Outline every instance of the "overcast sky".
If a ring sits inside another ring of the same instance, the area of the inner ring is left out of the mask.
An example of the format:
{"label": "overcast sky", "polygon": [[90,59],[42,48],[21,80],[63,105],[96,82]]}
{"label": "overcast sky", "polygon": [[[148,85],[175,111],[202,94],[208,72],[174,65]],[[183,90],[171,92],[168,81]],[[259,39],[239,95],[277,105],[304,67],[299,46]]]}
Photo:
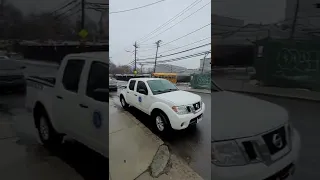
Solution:
{"label": "overcast sky", "polygon": [[[49,12],[53,12],[55,10],[72,1],[73,0],[5,0],[6,2],[11,3],[21,10],[25,15],[31,13]],[[89,16],[93,21],[98,22],[100,19],[100,12],[97,12],[93,10],[86,10],[87,16]],[[106,3],[106,0],[91,0],[93,1],[86,0],[89,2]],[[80,16],[80,11],[78,14],[74,15],[74,17]],[[64,11],[68,9],[73,6],[71,6],[64,9]],[[81,2],[81,0],[76,1]]]}
{"label": "overcast sky", "polygon": [[[201,42],[179,49],[167,52],[166,51],[186,45],[196,41],[210,37],[211,33],[210,25],[186,37],[166,45],[164,44],[183,36],[204,26],[211,23],[211,9],[210,0],[203,0],[174,21],[161,29],[148,38],[148,41],[139,43],[139,40],[172,18],[194,2],[196,0],[167,0],[160,3],[134,11],[109,15],[110,51],[111,60],[117,64],[127,64],[134,60],[134,54],[124,50],[134,51],[133,43],[138,40],[138,46],[139,46],[137,55],[138,59],[147,58],[155,58],[156,48],[155,42],[162,39],[162,44],[160,44],[159,55],[166,55],[182,51],[205,44],[210,43],[210,38]],[[155,2],[158,0],[137,0],[133,1],[125,0],[110,0],[109,12],[134,8]],[[200,59],[204,57],[204,55],[197,57],[174,62],[172,64],[190,68],[199,68],[200,64]],[[210,45],[202,48],[171,56],[160,58],[158,60],[166,60],[189,55],[210,50]],[[175,24],[207,4],[209,4],[196,13],[180,23],[176,25]],[[153,38],[152,37],[164,31],[174,25],[175,26],[160,35]],[[154,61],[153,59],[147,61]]]}

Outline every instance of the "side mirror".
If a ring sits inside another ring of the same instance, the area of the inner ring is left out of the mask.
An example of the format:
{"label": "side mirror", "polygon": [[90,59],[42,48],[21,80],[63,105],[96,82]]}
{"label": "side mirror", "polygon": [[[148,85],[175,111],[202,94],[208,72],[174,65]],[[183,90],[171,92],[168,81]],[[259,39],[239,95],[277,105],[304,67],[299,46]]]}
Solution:
{"label": "side mirror", "polygon": [[139,93],[147,95],[148,94],[146,90],[144,89],[138,89],[138,91]]}
{"label": "side mirror", "polygon": [[99,89],[95,89],[93,93],[93,98],[98,101],[105,102],[109,102],[109,89],[105,89],[97,88]]}

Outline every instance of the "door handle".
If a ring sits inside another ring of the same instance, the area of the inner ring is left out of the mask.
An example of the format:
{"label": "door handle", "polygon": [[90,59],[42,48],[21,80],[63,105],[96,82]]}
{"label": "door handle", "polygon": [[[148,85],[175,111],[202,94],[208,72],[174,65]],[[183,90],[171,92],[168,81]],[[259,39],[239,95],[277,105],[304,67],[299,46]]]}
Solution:
{"label": "door handle", "polygon": [[63,97],[57,95],[56,97],[59,99],[63,99]]}
{"label": "door handle", "polygon": [[83,108],[88,108],[88,106],[83,104],[79,104],[80,107]]}
{"label": "door handle", "polygon": [[137,96],[137,94],[135,94],[133,95]]}

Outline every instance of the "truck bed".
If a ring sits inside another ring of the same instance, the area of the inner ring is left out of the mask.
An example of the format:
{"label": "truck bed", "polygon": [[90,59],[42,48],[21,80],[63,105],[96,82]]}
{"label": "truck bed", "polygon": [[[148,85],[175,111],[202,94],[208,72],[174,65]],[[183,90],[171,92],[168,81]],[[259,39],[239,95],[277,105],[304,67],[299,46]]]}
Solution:
{"label": "truck bed", "polygon": [[45,77],[35,76],[31,76],[27,78],[27,82],[28,81],[36,83],[47,86],[51,87],[55,87],[54,86],[56,82],[56,78],[54,77]]}

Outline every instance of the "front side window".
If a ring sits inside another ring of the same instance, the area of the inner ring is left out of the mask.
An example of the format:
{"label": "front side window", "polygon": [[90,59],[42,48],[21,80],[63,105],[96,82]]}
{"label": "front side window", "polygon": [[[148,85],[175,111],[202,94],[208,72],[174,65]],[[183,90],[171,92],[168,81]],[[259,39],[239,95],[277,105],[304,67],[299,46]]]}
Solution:
{"label": "front side window", "polygon": [[93,62],[91,65],[89,74],[88,79],[87,87],[86,91],[86,95],[90,97],[93,97],[93,94],[96,89],[108,89],[109,87],[109,69],[107,64],[99,62]]}
{"label": "front side window", "polygon": [[[148,90],[147,87],[143,81],[138,81],[137,87],[136,91],[140,93],[148,95],[146,94],[148,94]],[[143,93],[138,91],[143,90],[145,92]]]}
{"label": "front side window", "polygon": [[173,91],[177,91],[178,89],[174,84],[169,81],[165,79],[159,79],[155,80],[148,80],[147,82],[150,88],[154,95],[164,93]]}

